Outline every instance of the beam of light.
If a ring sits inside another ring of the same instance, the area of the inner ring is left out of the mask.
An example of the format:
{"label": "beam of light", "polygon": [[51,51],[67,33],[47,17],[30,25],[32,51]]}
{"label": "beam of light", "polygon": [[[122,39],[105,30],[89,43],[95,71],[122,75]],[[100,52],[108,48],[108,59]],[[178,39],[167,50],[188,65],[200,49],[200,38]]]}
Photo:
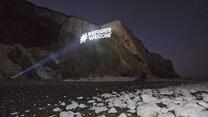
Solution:
{"label": "beam of light", "polygon": [[58,51],[49,55],[49,56],[36,63],[30,67],[11,77],[12,78],[16,78],[28,72],[29,72],[38,67],[44,65],[53,60],[56,61],[57,58],[60,57],[64,56],[64,55],[69,53],[73,51],[78,45],[77,43],[79,43],[78,41],[80,40],[75,39],[75,41],[70,43],[71,44],[66,45],[63,49],[61,49]]}
{"label": "beam of light", "polygon": [[109,28],[98,29],[93,31],[82,34],[83,35],[79,38],[81,39],[76,39],[69,44],[67,45],[62,49],[61,49],[58,51],[49,55],[49,56],[36,63],[30,67],[11,77],[12,78],[16,78],[28,72],[29,72],[38,67],[44,65],[53,60],[54,61],[56,61],[57,58],[65,55],[66,54],[70,53],[71,52],[76,48],[77,48],[78,44],[80,43],[80,44],[86,41],[87,39],[92,40],[97,39],[110,38],[112,33],[112,28],[109,27]]}

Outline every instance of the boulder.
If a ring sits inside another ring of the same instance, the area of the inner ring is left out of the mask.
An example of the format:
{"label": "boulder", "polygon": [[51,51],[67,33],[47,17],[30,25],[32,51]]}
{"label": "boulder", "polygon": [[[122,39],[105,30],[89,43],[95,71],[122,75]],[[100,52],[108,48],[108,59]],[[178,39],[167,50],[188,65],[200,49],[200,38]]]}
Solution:
{"label": "boulder", "polygon": [[159,111],[160,111],[160,108],[158,107],[154,104],[144,104],[137,107],[137,115],[143,117],[156,117],[157,116]]}

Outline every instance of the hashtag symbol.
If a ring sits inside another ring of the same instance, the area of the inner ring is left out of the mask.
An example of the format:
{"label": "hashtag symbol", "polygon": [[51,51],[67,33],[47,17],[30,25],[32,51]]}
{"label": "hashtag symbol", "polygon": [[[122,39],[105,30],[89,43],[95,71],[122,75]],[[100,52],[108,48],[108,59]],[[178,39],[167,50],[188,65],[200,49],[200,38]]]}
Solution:
{"label": "hashtag symbol", "polygon": [[80,43],[84,43],[87,39],[87,33],[86,33],[82,34],[82,35],[80,39]]}

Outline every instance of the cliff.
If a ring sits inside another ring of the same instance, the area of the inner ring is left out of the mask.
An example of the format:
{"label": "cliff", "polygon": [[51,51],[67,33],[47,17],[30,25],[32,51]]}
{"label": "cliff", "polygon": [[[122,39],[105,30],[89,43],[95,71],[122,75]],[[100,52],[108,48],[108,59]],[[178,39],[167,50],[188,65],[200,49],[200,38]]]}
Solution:
{"label": "cliff", "polygon": [[[94,76],[141,76],[142,72],[150,76],[165,77],[178,77],[173,68],[171,61],[165,59],[159,55],[152,53],[147,50],[139,39],[135,37],[131,31],[119,20],[114,21],[98,26],[75,16],[67,16],[61,13],[50,10],[49,9],[37,6],[22,0],[2,0],[0,3],[0,46],[1,50],[0,61],[0,77],[4,78],[8,78],[15,74],[24,70],[52,54],[57,55],[55,58],[46,61],[38,67],[23,75],[25,77],[47,79],[61,79]],[[112,27],[112,34],[110,38],[88,41],[80,45],[79,40],[82,34],[90,31],[108,27]]]}

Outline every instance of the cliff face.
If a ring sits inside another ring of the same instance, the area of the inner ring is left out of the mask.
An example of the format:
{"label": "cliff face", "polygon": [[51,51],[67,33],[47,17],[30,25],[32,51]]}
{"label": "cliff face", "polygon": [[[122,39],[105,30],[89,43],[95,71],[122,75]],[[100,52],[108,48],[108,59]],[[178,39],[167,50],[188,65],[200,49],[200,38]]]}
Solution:
{"label": "cliff face", "polygon": [[59,13],[53,12],[45,8],[37,7],[29,3],[22,0],[1,0],[0,3],[0,12],[1,20],[0,18],[1,24],[0,26],[1,30],[0,29],[1,37],[1,43],[8,44],[17,44],[17,43],[22,45],[25,47],[29,47],[33,46],[40,47],[44,48],[46,46],[47,48],[53,46],[54,42],[58,40],[59,31],[66,18],[67,17]]}
{"label": "cliff face", "polygon": [[[117,20],[100,26],[85,21],[75,16],[66,16],[60,13],[36,6],[28,2],[21,0],[2,0],[0,3],[0,17],[1,15],[0,24],[0,41],[1,53],[0,57],[1,61],[0,64],[1,66],[0,77],[7,78],[31,66],[37,62],[57,51],[60,56],[44,63],[31,72],[25,75],[29,77],[37,77],[45,79],[60,78],[69,78],[95,76],[140,76],[143,71],[150,76],[169,77],[178,77],[174,70],[172,64],[169,60],[166,60],[159,55],[148,52],[140,40],[135,37],[122,22]],[[106,27],[112,27],[112,33],[111,38],[89,41],[80,45],[79,40],[82,34],[87,32]],[[61,51],[59,50],[62,48],[66,48]]]}

